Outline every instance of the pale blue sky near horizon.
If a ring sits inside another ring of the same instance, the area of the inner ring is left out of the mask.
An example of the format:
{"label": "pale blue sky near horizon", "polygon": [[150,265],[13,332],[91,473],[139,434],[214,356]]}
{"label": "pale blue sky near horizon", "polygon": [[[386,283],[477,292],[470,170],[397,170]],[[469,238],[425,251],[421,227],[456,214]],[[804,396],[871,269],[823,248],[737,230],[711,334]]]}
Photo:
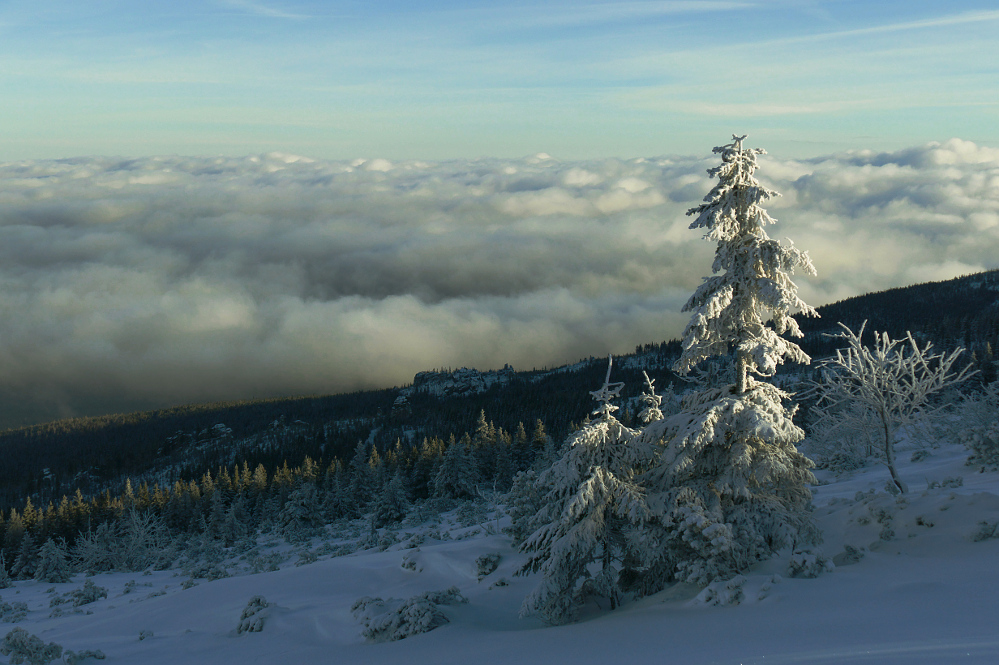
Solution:
{"label": "pale blue sky near horizon", "polygon": [[294,0],[121,1],[0,0],[0,160],[60,158],[82,155],[238,155],[279,150],[321,158],[460,159],[487,156],[512,157],[543,151],[564,159],[706,153],[734,132],[750,133],[752,142],[788,159],[852,149],[890,150],[954,137],[999,147],[999,7],[985,1],[703,0],[604,2],[471,1],[357,2]]}

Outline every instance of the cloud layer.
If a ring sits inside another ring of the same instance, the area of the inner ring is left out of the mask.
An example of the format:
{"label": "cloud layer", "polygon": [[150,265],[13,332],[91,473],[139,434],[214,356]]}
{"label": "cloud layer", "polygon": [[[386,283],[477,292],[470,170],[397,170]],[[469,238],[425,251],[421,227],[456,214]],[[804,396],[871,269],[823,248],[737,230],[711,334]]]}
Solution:
{"label": "cloud layer", "polygon": [[[405,384],[420,370],[441,366],[540,367],[678,336],[686,320],[679,308],[710,268],[711,246],[689,229],[684,212],[708,192],[710,157],[564,162],[540,154],[526,159],[393,163],[380,159],[330,162],[274,153],[240,159],[164,157],[124,160],[97,158],[0,164],[0,418],[6,424],[209,400],[330,392]],[[790,237],[813,257],[820,276],[798,279],[805,300],[816,305],[874,290],[999,266],[999,151],[954,140],[891,153],[850,152],[797,163],[762,158],[760,176],[785,195],[768,208],[781,221],[770,235]]]}

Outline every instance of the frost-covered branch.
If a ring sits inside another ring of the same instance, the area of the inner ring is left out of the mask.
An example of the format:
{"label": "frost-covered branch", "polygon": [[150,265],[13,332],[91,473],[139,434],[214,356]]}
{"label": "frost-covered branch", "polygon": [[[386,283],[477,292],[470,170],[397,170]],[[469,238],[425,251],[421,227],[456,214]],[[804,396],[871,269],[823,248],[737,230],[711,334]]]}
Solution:
{"label": "frost-covered branch", "polygon": [[930,400],[933,395],[948,387],[962,382],[974,373],[970,364],[962,369],[956,369],[956,364],[964,349],[959,348],[948,354],[932,352],[932,344],[928,342],[921,348],[909,331],[904,339],[893,340],[885,333],[876,333],[874,346],[864,346],[861,339],[866,325],[866,320],[857,333],[840,322],[843,332],[831,336],[845,341],[847,346],[820,365],[821,380],[811,383],[808,394],[819,398],[813,410],[818,417],[816,428],[849,428],[859,420],[876,425],[879,446],[893,482],[900,492],[907,493],[907,487],[898,474],[895,462],[895,445],[898,431],[919,418],[943,408],[931,406]]}

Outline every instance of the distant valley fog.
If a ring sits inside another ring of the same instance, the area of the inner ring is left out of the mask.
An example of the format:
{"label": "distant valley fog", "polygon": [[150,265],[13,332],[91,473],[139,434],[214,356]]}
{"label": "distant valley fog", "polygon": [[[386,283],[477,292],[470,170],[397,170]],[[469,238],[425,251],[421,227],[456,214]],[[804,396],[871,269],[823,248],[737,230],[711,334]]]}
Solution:
{"label": "distant valley fog", "polygon": [[[677,337],[688,319],[679,309],[710,267],[713,246],[689,228],[685,210],[699,202],[713,184],[704,171],[718,162],[707,145],[704,156],[565,162],[541,154],[523,159],[393,163],[379,159],[331,162],[278,154],[241,158],[90,158],[0,164],[0,427],[73,416],[126,411],[201,401],[347,391],[408,383],[417,371],[439,366],[537,368]],[[789,238],[812,256],[819,276],[797,279],[803,299],[815,306],[865,292],[999,267],[999,151],[955,140],[889,153],[855,151],[804,161],[783,161],[778,154],[762,158],[758,177],[785,195],[767,207],[780,222],[769,234]]]}

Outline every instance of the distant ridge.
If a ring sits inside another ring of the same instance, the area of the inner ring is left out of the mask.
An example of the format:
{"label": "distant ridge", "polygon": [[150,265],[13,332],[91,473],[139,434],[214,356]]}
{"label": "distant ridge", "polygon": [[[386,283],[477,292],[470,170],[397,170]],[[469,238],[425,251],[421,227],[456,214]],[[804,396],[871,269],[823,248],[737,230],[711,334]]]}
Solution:
{"label": "distant ridge", "polygon": [[942,281],[924,283],[861,295],[817,308],[821,318],[796,317],[806,337],[803,347],[814,356],[829,355],[836,347],[836,343],[824,338],[823,334],[839,332],[839,321],[856,330],[867,320],[867,331],[887,332],[893,338],[903,337],[907,331],[944,347],[961,345],[973,352],[989,346],[995,351],[999,338],[999,270],[991,270]]}

